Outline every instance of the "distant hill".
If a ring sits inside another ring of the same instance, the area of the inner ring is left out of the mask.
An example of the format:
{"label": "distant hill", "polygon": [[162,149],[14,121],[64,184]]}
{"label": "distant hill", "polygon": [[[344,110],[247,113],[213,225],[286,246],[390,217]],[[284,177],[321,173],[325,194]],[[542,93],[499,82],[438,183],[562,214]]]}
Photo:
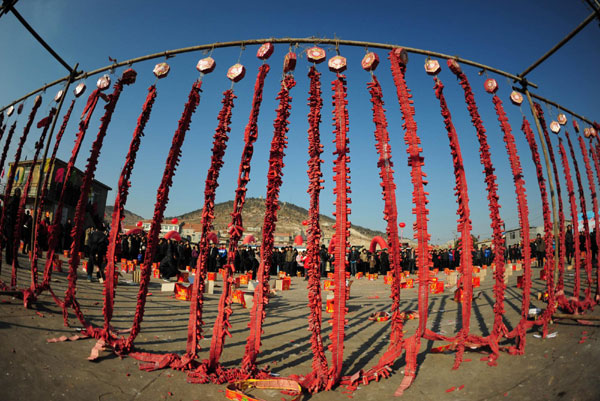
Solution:
{"label": "distant hill", "polygon": [[[125,226],[134,226],[139,221],[144,220],[144,218],[126,209],[124,211],[124,219],[122,224]],[[114,208],[113,206],[109,206],[107,205],[105,209],[105,216],[104,221],[109,224],[111,223],[112,215]]]}

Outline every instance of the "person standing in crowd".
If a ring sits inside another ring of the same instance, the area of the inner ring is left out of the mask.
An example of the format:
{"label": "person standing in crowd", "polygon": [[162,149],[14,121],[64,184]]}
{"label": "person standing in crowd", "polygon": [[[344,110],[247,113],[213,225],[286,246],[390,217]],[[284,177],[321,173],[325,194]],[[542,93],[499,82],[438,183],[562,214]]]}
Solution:
{"label": "person standing in crowd", "polygon": [[23,219],[22,236],[23,244],[23,248],[22,252],[26,255],[31,249],[30,244],[31,246],[31,233],[33,222],[32,217],[29,210],[26,210]]}
{"label": "person standing in crowd", "polygon": [[208,251],[207,271],[212,272],[218,272],[217,268],[218,250],[215,244],[211,242],[210,247]]}
{"label": "person standing in crowd", "polygon": [[[7,264],[11,265],[13,261],[13,258],[17,258],[18,255],[13,255],[13,245],[14,241],[20,241],[14,238],[14,232],[20,199],[21,197],[21,192],[20,188],[16,188],[13,195],[5,205],[5,216],[4,236],[6,240],[5,243],[5,259]],[[16,259],[15,263],[18,268],[18,259]]]}
{"label": "person standing in crowd", "polygon": [[368,270],[369,263],[368,262],[368,256],[367,249],[363,248],[360,253],[359,257],[360,263],[359,270],[364,274],[366,274]]}
{"label": "person standing in crowd", "polygon": [[305,271],[306,251],[302,251],[297,254],[296,258],[296,262],[298,270],[298,272],[302,275],[306,277],[306,281],[308,278],[308,276]]}
{"label": "person standing in crowd", "polygon": [[537,234],[534,242],[537,261],[537,267],[539,268],[543,268],[544,266],[545,248],[545,243],[541,236],[541,234]]}
{"label": "person standing in crowd", "polygon": [[572,264],[572,260],[574,253],[574,239],[572,227],[571,225],[568,225],[567,228],[565,235],[565,247],[567,264],[570,265]]}
{"label": "person standing in crowd", "polygon": [[357,266],[359,259],[360,255],[357,249],[356,250],[356,246],[352,246],[351,251],[349,255],[349,261],[351,273],[352,276],[355,276],[357,273]]}
{"label": "person standing in crowd", "polygon": [[72,222],[70,218],[68,218],[64,226],[63,233],[63,250],[65,250],[69,251],[71,247],[71,233],[73,226],[72,227]]}
{"label": "person standing in crowd", "polygon": [[329,259],[329,255],[327,249],[325,245],[321,245],[321,248],[319,252],[320,260],[320,265],[321,275],[323,277],[327,277],[326,270],[327,263]]}
{"label": "person standing in crowd", "polygon": [[368,256],[369,266],[369,272],[370,274],[374,274],[377,273],[376,269],[377,265],[377,261],[376,254],[373,252],[369,252]]}
{"label": "person standing in crowd", "polygon": [[160,262],[159,269],[161,276],[165,281],[169,281],[170,278],[178,275],[178,256],[176,244],[174,241],[168,240],[166,242],[166,254]]}
{"label": "person standing in crowd", "polygon": [[379,255],[380,269],[381,274],[384,275],[390,270],[390,263],[389,256],[387,252],[387,248],[384,248]]}
{"label": "person standing in crowd", "polygon": [[87,269],[87,276],[88,282],[92,282],[92,277],[95,265],[98,265],[97,277],[102,281],[99,282],[104,282],[105,278],[104,269],[105,265],[104,261],[107,250],[108,242],[108,238],[104,231],[92,227],[92,231],[89,235],[89,255]]}
{"label": "person standing in crowd", "polygon": [[287,275],[291,276],[294,274],[293,270],[294,258],[295,258],[293,249],[290,245],[286,248],[285,259],[285,271]]}

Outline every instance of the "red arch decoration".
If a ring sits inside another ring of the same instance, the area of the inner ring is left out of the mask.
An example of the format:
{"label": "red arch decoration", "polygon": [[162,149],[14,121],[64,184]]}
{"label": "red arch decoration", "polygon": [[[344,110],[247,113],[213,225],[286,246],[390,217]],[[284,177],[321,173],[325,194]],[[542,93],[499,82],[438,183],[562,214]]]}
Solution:
{"label": "red arch decoration", "polygon": [[375,236],[371,241],[369,248],[370,252],[375,252],[376,250],[377,245],[379,245],[381,249],[388,248],[388,245],[386,241],[380,236]]}

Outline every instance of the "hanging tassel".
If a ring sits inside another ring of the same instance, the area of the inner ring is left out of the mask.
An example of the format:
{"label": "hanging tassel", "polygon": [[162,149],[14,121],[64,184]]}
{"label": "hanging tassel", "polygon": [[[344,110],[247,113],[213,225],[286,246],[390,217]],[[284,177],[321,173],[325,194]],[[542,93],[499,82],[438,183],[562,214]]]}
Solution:
{"label": "hanging tassel", "polygon": [[279,192],[282,182],[282,173],[284,152],[287,146],[288,120],[291,108],[290,90],[297,84],[292,75],[286,75],[281,84],[281,88],[277,97],[279,105],[276,111],[277,116],[274,122],[274,131],[269,158],[268,180],[265,204],[265,212],[263,224],[260,263],[256,278],[259,283],[254,293],[253,306],[250,313],[250,332],[246,342],[245,353],[242,360],[242,372],[249,373],[257,372],[256,359],[260,349],[263,322],[266,316],[266,307],[269,301],[268,296],[269,275],[272,263],[272,256],[277,218],[277,213],[279,206]]}
{"label": "hanging tassel", "polygon": [[[597,249],[600,249],[600,218],[597,203],[597,194],[595,191],[595,187],[592,179],[590,182],[590,187],[594,189],[592,190],[593,198],[593,202],[595,202],[594,210],[595,226],[595,237]],[[594,149],[593,142],[590,138],[589,148],[589,152],[592,157],[598,182],[600,183],[600,161],[597,153]],[[596,266],[597,271],[597,275],[596,282],[597,285],[596,290],[595,302],[598,303],[600,302],[600,270],[598,262]]]}

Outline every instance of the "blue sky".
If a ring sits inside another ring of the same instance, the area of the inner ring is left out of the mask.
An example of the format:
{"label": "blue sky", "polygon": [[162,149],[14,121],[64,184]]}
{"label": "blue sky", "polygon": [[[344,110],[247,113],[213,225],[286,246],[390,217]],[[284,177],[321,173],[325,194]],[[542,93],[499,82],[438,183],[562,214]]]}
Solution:
{"label": "blue sky", "polygon": [[[522,71],[582,21],[591,12],[583,1],[425,2],[380,1],[362,2],[222,2],[94,1],[20,1],[16,8],[66,61],[88,71],[109,63],[108,57],[123,60],[165,50],[214,42],[272,37],[322,37],[379,42],[427,49],[470,59],[514,73]],[[194,66],[203,53],[187,53],[168,60],[173,69],[168,77],[158,83],[158,97],[138,156],[127,209],[150,218],[171,139],[193,81],[199,76]],[[456,236],[454,184],[448,142],[431,78],[424,73],[422,56],[410,54],[407,82],[414,95],[418,132],[421,136],[429,182],[432,241],[437,244]],[[352,223],[384,230],[371,107],[366,86],[370,76],[359,67],[365,48],[341,47],[341,55],[348,57],[348,87],[352,190]],[[181,163],[174,179],[167,215],[176,215],[202,207],[204,185],[222,92],[230,87],[224,73],[240,56],[239,48],[214,50],[218,68],[204,79],[202,99],[184,143]],[[535,92],[556,101],[593,120],[600,120],[597,72],[600,59],[600,29],[596,20],[528,77],[541,87]],[[67,73],[10,14],[0,17],[0,106],[30,91]],[[462,90],[442,59],[441,78],[462,148],[469,188],[474,234],[485,237],[491,234],[477,140],[463,99]],[[128,145],[148,87],[155,80],[151,72],[156,60],[137,64],[138,82],[124,90],[107,135],[96,178],[115,189]],[[309,63],[300,56],[295,74],[298,85],[294,88],[282,199],[307,207],[307,100]],[[230,138],[216,201],[232,200],[257,68],[256,46],[249,46],[241,55],[241,61],[247,68],[246,78],[235,86],[236,96]],[[408,223],[405,235],[411,235],[411,191],[399,109],[385,51],[377,51],[382,62],[376,73],[383,86],[396,176],[399,219]],[[517,227],[516,203],[507,158],[490,97],[483,90],[484,76],[479,76],[474,68],[466,67],[489,138],[498,177],[501,211],[508,229]],[[259,123],[259,133],[248,192],[249,196],[265,196],[267,160],[283,58],[289,46],[279,44],[269,62],[272,69],[267,79]],[[487,74],[496,79],[515,135],[525,173],[532,224],[542,224],[540,200],[529,150],[521,130],[521,110],[509,103],[510,84],[505,78]],[[331,84],[334,75],[321,63],[324,103],[321,133],[325,148],[323,169],[326,181],[321,204],[322,213],[333,213]],[[61,159],[68,159],[84,101],[79,99],[59,152]],[[76,166],[83,169],[103,111],[97,110]],[[46,113],[58,88],[47,91],[40,113]],[[26,144],[26,156],[32,158],[35,129]],[[19,135],[32,102],[28,101],[19,120]],[[558,111],[544,108],[549,121]],[[329,57],[335,54],[333,47],[325,46]],[[88,88],[94,85],[97,77],[87,79]],[[16,140],[10,150],[9,159],[14,157]],[[528,106],[521,109],[531,121]],[[109,205],[114,201],[114,189],[109,195]]]}

